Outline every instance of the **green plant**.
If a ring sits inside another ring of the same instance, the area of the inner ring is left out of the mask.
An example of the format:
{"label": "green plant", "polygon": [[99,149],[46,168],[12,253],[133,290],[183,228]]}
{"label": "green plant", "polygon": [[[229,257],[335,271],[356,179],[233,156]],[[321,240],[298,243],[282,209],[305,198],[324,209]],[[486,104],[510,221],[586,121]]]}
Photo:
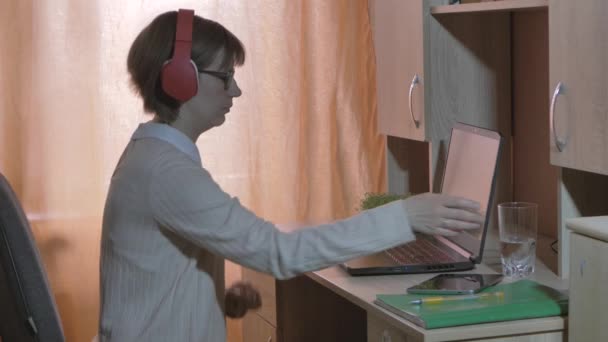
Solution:
{"label": "green plant", "polygon": [[409,194],[402,195],[387,193],[365,193],[363,198],[361,201],[359,210],[365,210],[370,209],[392,202],[396,200],[404,199],[410,196]]}

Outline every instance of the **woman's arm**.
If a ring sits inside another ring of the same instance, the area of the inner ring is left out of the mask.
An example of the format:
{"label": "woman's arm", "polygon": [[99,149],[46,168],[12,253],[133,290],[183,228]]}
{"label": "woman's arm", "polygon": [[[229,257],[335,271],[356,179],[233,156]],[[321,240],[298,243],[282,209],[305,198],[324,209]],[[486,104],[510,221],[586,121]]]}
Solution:
{"label": "woman's arm", "polygon": [[172,164],[160,168],[151,179],[149,196],[151,209],[156,219],[163,228],[174,232],[211,252],[253,269],[270,274],[279,279],[289,278],[301,273],[319,269],[361,256],[383,250],[413,240],[414,236],[401,201],[397,201],[381,207],[363,212],[350,218],[289,233],[280,232],[273,224],[258,217],[240,204],[238,200],[227,195],[213,180],[207,171],[190,163]]}

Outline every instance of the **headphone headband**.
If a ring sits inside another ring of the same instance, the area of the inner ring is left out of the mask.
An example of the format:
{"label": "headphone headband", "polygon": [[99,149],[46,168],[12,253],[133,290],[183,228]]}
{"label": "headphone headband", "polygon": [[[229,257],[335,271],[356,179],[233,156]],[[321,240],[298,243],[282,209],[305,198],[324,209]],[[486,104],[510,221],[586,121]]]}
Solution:
{"label": "headphone headband", "polygon": [[198,71],[195,64],[191,59],[192,38],[194,10],[179,9],[177,16],[176,30],[173,55],[171,59],[165,62],[161,71],[161,84],[164,92],[173,98],[181,102],[185,102],[195,96],[198,90]]}
{"label": "headphone headband", "polygon": [[192,44],[192,37],[193,23],[194,11],[192,10],[181,9],[178,11],[177,20],[175,42],[174,51],[172,59],[180,58],[185,58],[189,60],[191,52]]}

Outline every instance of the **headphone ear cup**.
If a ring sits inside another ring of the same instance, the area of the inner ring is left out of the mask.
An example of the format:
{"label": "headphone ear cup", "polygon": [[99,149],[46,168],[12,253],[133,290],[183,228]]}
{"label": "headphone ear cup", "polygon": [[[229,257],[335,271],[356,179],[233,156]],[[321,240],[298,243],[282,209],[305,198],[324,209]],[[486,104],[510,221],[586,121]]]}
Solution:
{"label": "headphone ear cup", "polygon": [[198,72],[196,66],[192,60],[180,59],[172,59],[164,63],[161,72],[161,83],[163,91],[173,98],[183,103],[196,95],[198,90]]}

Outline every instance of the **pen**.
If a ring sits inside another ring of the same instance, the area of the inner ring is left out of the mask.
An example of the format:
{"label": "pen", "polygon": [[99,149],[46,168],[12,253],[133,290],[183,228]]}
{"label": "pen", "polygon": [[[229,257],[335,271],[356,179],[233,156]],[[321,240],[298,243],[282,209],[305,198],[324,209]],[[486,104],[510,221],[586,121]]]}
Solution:
{"label": "pen", "polygon": [[503,298],[505,294],[501,291],[496,292],[492,292],[476,294],[466,295],[441,296],[426,297],[415,300],[410,301],[410,304],[418,304],[416,305],[425,304],[439,304],[448,301],[470,300],[485,299],[493,298],[494,297],[499,298]]}

